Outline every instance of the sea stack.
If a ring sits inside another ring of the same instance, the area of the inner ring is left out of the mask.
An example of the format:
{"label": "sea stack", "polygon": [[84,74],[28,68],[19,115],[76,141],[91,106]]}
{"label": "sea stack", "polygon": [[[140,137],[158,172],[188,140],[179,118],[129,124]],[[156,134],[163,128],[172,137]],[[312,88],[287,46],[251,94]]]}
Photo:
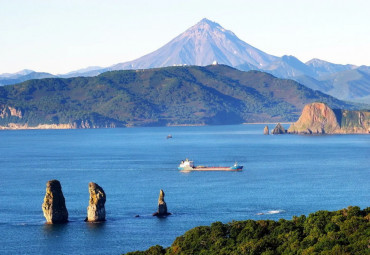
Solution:
{"label": "sea stack", "polygon": [[42,205],[42,209],[45,217],[48,224],[65,223],[68,221],[68,212],[65,203],[65,198],[64,198],[60,182],[57,180],[49,180],[46,185],[46,193],[44,198],[44,202]]}
{"label": "sea stack", "polygon": [[263,132],[264,135],[269,135],[269,129],[267,125],[266,125]]}
{"label": "sea stack", "polygon": [[158,201],[158,211],[153,214],[153,216],[162,217],[164,217],[170,215],[172,214],[167,212],[167,207],[165,202],[164,199],[165,194],[161,188]]}
{"label": "sea stack", "polygon": [[279,123],[278,123],[274,129],[273,128],[272,134],[285,134],[286,132],[285,128]]}
{"label": "sea stack", "polygon": [[89,205],[87,208],[87,217],[84,221],[91,222],[98,222],[105,221],[105,218],[106,214],[105,209],[106,195],[104,191],[98,184],[91,182],[89,184],[89,192],[90,194]]}

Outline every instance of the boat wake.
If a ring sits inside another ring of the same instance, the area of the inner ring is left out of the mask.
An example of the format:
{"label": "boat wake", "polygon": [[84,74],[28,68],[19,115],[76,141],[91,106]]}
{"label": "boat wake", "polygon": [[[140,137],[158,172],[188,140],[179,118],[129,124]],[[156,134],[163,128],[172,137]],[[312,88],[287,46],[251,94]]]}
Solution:
{"label": "boat wake", "polygon": [[257,213],[257,215],[267,215],[276,214],[283,213],[286,211],[284,210],[270,210],[268,211]]}

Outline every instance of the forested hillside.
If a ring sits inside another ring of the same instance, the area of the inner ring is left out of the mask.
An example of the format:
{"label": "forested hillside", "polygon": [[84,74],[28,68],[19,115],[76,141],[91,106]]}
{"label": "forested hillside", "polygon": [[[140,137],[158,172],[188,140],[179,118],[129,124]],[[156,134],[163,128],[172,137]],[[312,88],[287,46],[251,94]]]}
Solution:
{"label": "forested hillside", "polygon": [[32,80],[19,84],[0,87],[0,126],[6,126],[12,123],[20,125],[35,126],[42,124],[69,124],[73,128],[170,125],[193,124],[228,124],[248,122],[259,122],[296,121],[305,104],[317,101],[324,102],[334,109],[355,109],[355,106],[301,85],[295,81],[279,79],[269,74],[257,71],[244,72],[224,65],[213,65],[208,67],[190,66],[185,66],[138,70],[116,71],[107,72],[95,77],[59,78],[52,78],[37,80]]}
{"label": "forested hillside", "polygon": [[299,217],[295,217],[291,220],[280,219],[279,221],[265,220],[257,220],[235,221],[225,224],[217,221],[210,226],[202,226],[191,229],[181,236],[176,238],[172,245],[165,249],[159,245],[151,247],[147,251],[139,252],[141,251],[127,253],[127,255],[158,255],[193,254],[222,255],[259,254],[269,255],[282,254],[300,254],[304,255],[315,254],[369,254],[370,226],[370,207],[362,210],[358,207],[348,207],[348,209],[344,209],[337,211],[319,211],[311,214],[307,217],[303,215]]}

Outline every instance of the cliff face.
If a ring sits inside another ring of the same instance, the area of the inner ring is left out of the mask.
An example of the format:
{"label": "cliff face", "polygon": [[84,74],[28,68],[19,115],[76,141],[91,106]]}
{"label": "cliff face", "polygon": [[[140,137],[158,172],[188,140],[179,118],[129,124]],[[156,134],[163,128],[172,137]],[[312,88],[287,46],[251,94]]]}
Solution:
{"label": "cliff face", "polygon": [[12,117],[10,116],[16,117],[21,119],[22,117],[22,111],[13,107],[9,106],[0,105],[0,118],[5,119],[3,118]]}
{"label": "cliff face", "polygon": [[370,133],[370,112],[360,111],[337,110],[333,110],[324,103],[313,103],[305,106],[299,119],[288,128],[288,133],[311,134],[339,134],[362,133]]}

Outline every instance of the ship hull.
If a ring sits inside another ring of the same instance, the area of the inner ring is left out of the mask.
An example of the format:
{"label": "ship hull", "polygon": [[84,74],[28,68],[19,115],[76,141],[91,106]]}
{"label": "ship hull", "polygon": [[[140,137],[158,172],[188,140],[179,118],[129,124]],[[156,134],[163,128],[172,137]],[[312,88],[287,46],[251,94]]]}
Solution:
{"label": "ship hull", "polygon": [[244,166],[240,166],[236,167],[179,167],[178,169],[185,172],[192,171],[242,171],[243,167]]}

